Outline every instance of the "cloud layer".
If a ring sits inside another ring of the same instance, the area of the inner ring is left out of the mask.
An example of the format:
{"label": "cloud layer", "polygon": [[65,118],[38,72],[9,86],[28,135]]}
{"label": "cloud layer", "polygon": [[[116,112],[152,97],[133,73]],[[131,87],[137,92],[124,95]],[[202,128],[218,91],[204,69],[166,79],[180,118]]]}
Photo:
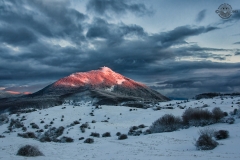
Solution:
{"label": "cloud layer", "polygon": [[[108,21],[108,17],[112,14],[115,16],[125,15],[129,13],[138,16],[147,16],[154,14],[145,4],[134,1],[114,1],[90,0],[86,5],[87,13],[81,12],[72,6],[68,0],[51,0],[53,1],[41,0],[28,1],[20,0],[2,0],[0,4],[0,87],[6,88],[5,91],[33,92],[58,79],[74,72],[85,71],[96,69],[102,66],[107,66],[120,73],[129,77],[143,82],[164,93],[168,96],[177,97],[188,97],[203,92],[233,92],[239,89],[240,83],[234,79],[240,78],[240,63],[222,63],[221,61],[226,59],[226,54],[238,56],[240,51],[235,49],[228,49],[201,47],[197,42],[188,42],[189,38],[211,33],[222,28],[217,25],[198,26],[190,25],[185,25],[157,33],[149,33],[140,25],[121,22]],[[206,10],[203,10],[197,14],[196,22],[200,22],[204,19]],[[233,18],[237,19],[239,15],[234,15]],[[225,56],[221,52],[226,52]]]}
{"label": "cloud layer", "polygon": [[99,15],[112,16],[111,14],[118,15],[116,16],[120,16],[129,12],[137,16],[141,16],[154,14],[153,13],[153,11],[148,8],[142,3],[128,3],[132,1],[126,0],[120,0],[122,1],[116,0],[89,0],[88,4],[87,5],[87,10],[96,14]]}
{"label": "cloud layer", "polygon": [[198,14],[196,18],[196,22],[200,22],[205,18],[206,14],[206,9],[202,10],[198,13]]}

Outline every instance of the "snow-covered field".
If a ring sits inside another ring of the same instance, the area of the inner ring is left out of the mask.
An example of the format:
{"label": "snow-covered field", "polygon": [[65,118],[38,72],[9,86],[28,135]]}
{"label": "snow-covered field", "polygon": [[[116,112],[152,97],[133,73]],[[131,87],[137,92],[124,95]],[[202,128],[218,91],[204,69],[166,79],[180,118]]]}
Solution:
{"label": "snow-covered field", "polygon": [[[95,107],[87,103],[78,106],[68,105],[67,104],[46,109],[39,110],[29,113],[22,113],[18,118],[16,114],[10,115],[10,118],[17,118],[21,119],[22,115],[27,118],[23,122],[28,131],[32,131],[36,133],[36,129],[32,129],[30,123],[36,123],[40,129],[44,129],[44,125],[49,124],[53,121],[52,127],[57,127],[61,126],[65,127],[63,135],[74,139],[74,142],[70,143],[41,142],[34,139],[28,139],[17,136],[18,133],[23,133],[22,128],[13,130],[17,132],[5,133],[9,124],[0,125],[0,135],[4,135],[6,138],[0,138],[0,159],[6,160],[19,159],[40,159],[55,160],[59,159],[84,160],[90,159],[105,160],[107,159],[112,160],[116,159],[129,160],[139,159],[150,160],[158,159],[183,160],[202,159],[206,160],[211,159],[217,160],[224,159],[240,159],[240,119],[236,119],[235,124],[219,123],[208,126],[217,130],[223,129],[229,131],[230,138],[218,141],[219,145],[215,149],[207,151],[198,151],[194,145],[194,140],[199,137],[198,132],[201,127],[191,127],[187,129],[182,129],[177,131],[136,136],[128,136],[128,139],[122,140],[118,140],[117,132],[119,132],[127,134],[131,126],[143,124],[149,126],[156,120],[166,113],[172,114],[180,117],[186,108],[191,107],[201,107],[206,103],[209,107],[203,109],[211,110],[215,107],[219,107],[226,112],[231,112],[239,107],[240,97],[224,97],[223,99],[217,97],[212,99],[191,100],[188,102],[179,104],[186,107],[185,109],[181,109],[175,104],[183,101],[172,101],[159,103],[159,106],[163,107],[171,103],[174,109],[163,109],[154,111],[152,108],[144,109],[138,109],[130,111],[131,107],[119,106],[100,106],[102,109],[95,109]],[[26,144],[35,145],[42,151],[45,156],[33,157],[24,157],[15,155],[19,148]],[[110,132],[112,137],[106,137],[94,138],[94,144],[83,143],[84,140],[79,140],[80,137],[89,138],[92,131],[102,134],[106,132]],[[85,134],[80,131],[80,125],[86,122],[90,123],[90,129],[86,129]],[[69,125],[77,119],[80,123],[73,126]],[[94,116],[89,115],[93,111]],[[100,121],[108,120],[108,122],[102,122]],[[92,123],[93,119],[97,123]],[[143,131],[149,128],[147,126]],[[44,123],[40,123],[43,119]],[[63,115],[63,121],[61,121]]]}

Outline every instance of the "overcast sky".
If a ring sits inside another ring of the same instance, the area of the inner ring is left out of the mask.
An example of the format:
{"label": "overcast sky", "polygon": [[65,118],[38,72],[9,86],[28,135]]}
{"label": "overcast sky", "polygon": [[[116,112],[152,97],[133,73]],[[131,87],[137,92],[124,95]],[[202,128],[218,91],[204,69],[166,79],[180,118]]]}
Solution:
{"label": "overcast sky", "polygon": [[185,0],[72,0],[0,0],[0,91],[34,92],[59,79],[72,73],[93,70],[103,66],[107,66],[119,73],[130,78],[144,83],[163,94],[172,97],[181,97],[190,98],[197,94],[205,92],[240,92],[240,0],[228,0],[227,3],[232,6],[233,11],[238,9],[239,13],[233,13],[229,19],[223,19],[215,12],[221,4],[227,2],[220,0],[205,0],[199,1]]}

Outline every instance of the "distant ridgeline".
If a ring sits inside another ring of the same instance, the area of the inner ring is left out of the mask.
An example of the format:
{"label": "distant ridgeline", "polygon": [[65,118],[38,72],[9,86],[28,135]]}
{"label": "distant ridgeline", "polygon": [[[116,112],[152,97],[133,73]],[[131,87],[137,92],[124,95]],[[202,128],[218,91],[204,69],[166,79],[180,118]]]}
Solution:
{"label": "distant ridgeline", "polygon": [[198,99],[209,98],[213,98],[219,96],[239,96],[240,94],[240,92],[235,92],[237,93],[223,93],[225,94],[221,93],[203,93],[195,96],[195,99],[200,100]]}

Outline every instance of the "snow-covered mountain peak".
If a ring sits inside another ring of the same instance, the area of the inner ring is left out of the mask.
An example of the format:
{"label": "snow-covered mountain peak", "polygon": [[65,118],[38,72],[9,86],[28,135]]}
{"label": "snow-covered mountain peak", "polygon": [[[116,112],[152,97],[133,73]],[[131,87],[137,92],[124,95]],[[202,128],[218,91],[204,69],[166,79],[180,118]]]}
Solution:
{"label": "snow-covered mountain peak", "polygon": [[71,87],[75,88],[78,87],[91,86],[92,88],[96,88],[109,87],[117,85],[123,85],[124,87],[131,88],[138,88],[138,86],[146,87],[144,84],[140,83],[125,77],[124,76],[120,74],[115,72],[109,68],[104,66],[97,70],[94,70],[86,72],[79,72],[72,74],[57,81],[53,84],[53,87],[62,87],[67,88]]}
{"label": "snow-covered mountain peak", "polygon": [[103,66],[105,67],[101,67],[100,70],[103,72],[113,72],[109,67]]}
{"label": "snow-covered mountain peak", "polygon": [[[18,106],[26,106],[30,105],[41,106],[50,106],[58,104],[62,104],[66,100],[89,100],[93,102],[91,103],[98,104],[117,105],[123,102],[140,101],[168,101],[169,99],[158,92],[153,90],[145,85],[139,82],[135,81],[120,74],[115,72],[107,67],[102,67],[97,70],[93,70],[86,72],[78,72],[62,78],[40,90],[39,91],[24,97],[21,97],[16,100],[10,99],[0,105],[1,106],[6,108],[10,106],[17,106],[14,108],[18,108]],[[30,100],[26,98],[31,97]]]}

